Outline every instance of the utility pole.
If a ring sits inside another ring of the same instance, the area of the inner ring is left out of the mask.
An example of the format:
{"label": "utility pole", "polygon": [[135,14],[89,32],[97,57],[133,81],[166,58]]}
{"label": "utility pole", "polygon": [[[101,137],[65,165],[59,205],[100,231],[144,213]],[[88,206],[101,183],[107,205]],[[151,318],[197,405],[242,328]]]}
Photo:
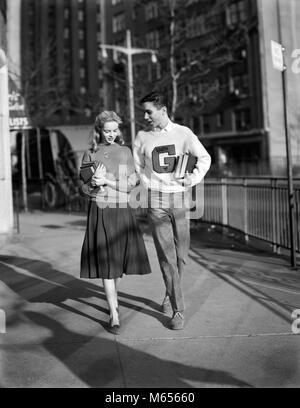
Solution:
{"label": "utility pole", "polygon": [[1,196],[0,205],[0,234],[10,234],[13,230],[13,207],[12,190],[11,167],[10,139],[9,124],[9,115],[8,92],[8,74],[7,59],[4,51],[0,47],[0,198]]}
{"label": "utility pole", "polygon": [[128,96],[128,100],[130,115],[131,141],[133,147],[135,136],[135,121],[134,98],[133,70],[132,56],[136,54],[147,53],[151,53],[151,61],[156,64],[157,60],[156,55],[157,51],[152,49],[136,48],[132,47],[131,36],[130,30],[126,30],[126,47],[122,46],[103,44],[98,45],[102,51],[103,58],[107,58],[107,49],[122,53],[127,55],[127,76]]}
{"label": "utility pole", "polygon": [[271,41],[273,63],[273,67],[281,72],[282,85],[284,118],[285,139],[286,145],[287,174],[288,184],[288,195],[290,238],[290,261],[293,268],[297,267],[296,251],[295,218],[295,202],[293,180],[293,172],[292,159],[291,144],[289,132],[288,119],[286,84],[286,66],[284,56],[285,48],[282,44],[281,14],[280,11],[280,0],[277,0],[276,4],[279,44],[273,41]]}
{"label": "utility pole", "polygon": [[[132,56],[131,52],[127,51],[128,65],[127,67],[128,85],[129,102],[130,120],[131,136],[132,148],[133,146],[135,135],[135,119],[134,98],[133,77],[133,73]],[[126,44],[127,50],[131,50],[131,34],[130,30],[126,30]]]}
{"label": "utility pole", "polygon": [[286,89],[286,67],[284,63],[284,69],[282,72],[282,83],[283,93],[284,115],[285,136],[286,144],[287,167],[288,187],[289,215],[290,235],[291,259],[291,266],[296,268],[297,264],[296,256],[295,225],[295,201],[293,181],[292,161],[291,144],[289,133],[288,124],[287,104]]}

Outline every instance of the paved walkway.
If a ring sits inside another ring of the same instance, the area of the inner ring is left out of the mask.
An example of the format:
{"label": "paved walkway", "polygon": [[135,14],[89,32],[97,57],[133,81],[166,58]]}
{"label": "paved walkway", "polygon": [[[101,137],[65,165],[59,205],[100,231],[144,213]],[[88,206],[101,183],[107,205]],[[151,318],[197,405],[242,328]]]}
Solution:
{"label": "paved walkway", "polygon": [[113,336],[105,328],[108,317],[104,293],[100,280],[79,280],[79,260],[85,225],[85,217],[81,215],[35,212],[21,215],[21,232],[0,248],[0,319],[6,316],[5,333],[0,334],[0,387],[134,387],[182,388],[219,387],[300,387],[300,336],[293,334],[291,312],[300,308],[300,272],[290,270],[286,259],[261,251],[251,249],[232,237],[225,237],[213,229],[203,226],[193,229],[189,264],[183,282],[186,304],[186,325],[184,331],[173,331],[168,328],[168,317],[159,312],[164,290],[153,243],[145,223],[141,223],[153,273],[142,277],[123,277],[119,295],[123,330],[119,336]]}

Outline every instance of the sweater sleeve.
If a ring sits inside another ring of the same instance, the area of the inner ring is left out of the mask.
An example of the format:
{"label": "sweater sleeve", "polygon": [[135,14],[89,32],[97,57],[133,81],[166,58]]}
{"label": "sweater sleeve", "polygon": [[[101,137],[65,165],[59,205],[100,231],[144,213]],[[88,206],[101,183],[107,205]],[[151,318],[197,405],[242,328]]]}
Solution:
{"label": "sweater sleeve", "polygon": [[188,140],[188,151],[192,154],[197,157],[197,161],[196,166],[191,176],[191,183],[192,181],[191,187],[201,182],[209,169],[211,164],[211,158],[209,154],[197,137],[193,132],[189,130],[190,134]]}
{"label": "sweater sleeve", "polygon": [[[86,183],[79,177],[79,188],[80,194],[84,196],[86,195],[91,196],[93,191],[95,190],[95,187],[91,186],[91,185],[90,181]],[[90,151],[88,150],[86,150],[83,155],[82,160],[82,164],[92,161],[92,156]]]}
{"label": "sweater sleeve", "polygon": [[138,174],[141,174],[145,166],[144,156],[142,151],[142,147],[141,132],[138,132],[138,133],[135,139],[133,149],[133,154],[135,169]]}
{"label": "sweater sleeve", "polygon": [[90,161],[91,161],[91,155],[89,150],[86,150],[83,155],[82,160],[82,164],[86,163]]}
{"label": "sweater sleeve", "polygon": [[127,146],[126,151],[127,158],[126,156],[127,172],[128,176],[135,172],[135,168],[133,156],[130,149]]}

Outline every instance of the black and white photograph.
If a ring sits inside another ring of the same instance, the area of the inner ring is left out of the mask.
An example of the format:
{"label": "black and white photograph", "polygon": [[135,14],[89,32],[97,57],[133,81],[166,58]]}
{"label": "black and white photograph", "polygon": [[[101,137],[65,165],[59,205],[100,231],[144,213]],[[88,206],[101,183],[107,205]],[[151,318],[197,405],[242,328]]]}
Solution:
{"label": "black and white photograph", "polygon": [[300,389],[300,0],[0,0],[0,389],[100,389],[100,405],[144,406],[168,403],[201,404],[203,389]]}

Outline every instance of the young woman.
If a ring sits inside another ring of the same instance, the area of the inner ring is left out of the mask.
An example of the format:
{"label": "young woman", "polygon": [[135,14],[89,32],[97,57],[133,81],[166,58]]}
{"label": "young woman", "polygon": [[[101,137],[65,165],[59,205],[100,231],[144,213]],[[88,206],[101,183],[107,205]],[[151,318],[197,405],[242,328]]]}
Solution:
{"label": "young woman", "polygon": [[135,186],[137,181],[132,154],[129,148],[122,145],[122,141],[119,126],[122,122],[119,116],[114,111],[105,111],[96,116],[94,138],[91,148],[84,153],[82,164],[95,160],[99,165],[90,182],[83,185],[84,192],[90,195],[86,231],[81,254],[81,278],[102,278],[110,313],[109,329],[113,334],[118,334],[120,326],[119,309],[117,291],[119,282],[123,275],[140,275],[149,274],[151,271],[145,245],[133,211],[129,204],[129,193]]}

